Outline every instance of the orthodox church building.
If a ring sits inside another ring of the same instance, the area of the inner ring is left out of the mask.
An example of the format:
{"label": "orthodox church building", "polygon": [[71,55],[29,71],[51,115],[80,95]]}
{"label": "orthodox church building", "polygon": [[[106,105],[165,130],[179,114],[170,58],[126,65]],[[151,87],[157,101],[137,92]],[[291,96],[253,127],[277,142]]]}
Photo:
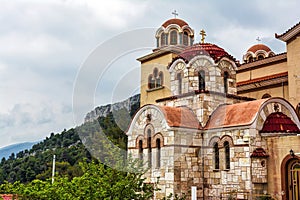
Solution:
{"label": "orthodox church building", "polygon": [[270,48],[263,44],[255,44],[244,53],[242,65],[224,49],[215,44],[204,42],[205,31],[201,30],[202,40],[198,43],[194,43],[194,31],[183,19],[173,18],[163,23],[158,29],[155,36],[157,41],[156,48],[150,53],[138,59],[141,63],[141,107],[135,115],[128,130],[128,150],[134,157],[142,159],[148,166],[149,170],[145,176],[148,183],[158,184],[159,191],[155,191],[155,199],[161,199],[170,194],[188,194],[189,200],[192,186],[198,199],[226,199],[233,197],[240,199],[251,199],[258,196],[269,195],[278,199],[289,199],[296,200],[300,199],[300,125],[299,117],[300,87],[300,22],[282,34],[275,34],[276,38],[286,43],[287,51],[276,55]]}

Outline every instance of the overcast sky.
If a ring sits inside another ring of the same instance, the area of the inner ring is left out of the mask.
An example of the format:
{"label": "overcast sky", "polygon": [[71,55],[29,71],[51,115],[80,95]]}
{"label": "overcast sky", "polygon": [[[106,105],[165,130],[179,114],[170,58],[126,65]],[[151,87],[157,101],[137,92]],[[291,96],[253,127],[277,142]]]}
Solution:
{"label": "overcast sky", "polygon": [[[196,36],[195,41],[199,41],[199,31],[204,28],[207,33],[207,42],[214,43],[223,48],[239,60],[250,46],[257,43],[255,39],[259,37],[276,53],[285,52],[285,44],[273,38],[275,33],[282,33],[300,21],[299,9],[300,5],[300,0],[282,0],[222,1],[212,0],[206,1],[196,0],[192,1],[158,0],[111,0],[107,1],[89,0],[0,0],[0,118],[0,147],[19,142],[41,140],[53,132],[58,132],[76,126],[79,122],[74,122],[73,96],[76,84],[83,85],[90,81],[88,76],[79,80],[83,68],[96,48],[111,48],[115,45],[128,46],[128,40],[123,43],[118,36],[132,30],[136,36],[136,29],[153,28],[157,29],[166,20],[173,17],[171,13],[176,9],[179,14],[179,18],[184,19],[195,31]],[[84,114],[96,106],[124,99],[133,94],[138,92],[139,75],[138,62],[134,59],[150,51],[146,43],[142,45],[142,50],[136,50],[135,46],[132,52],[115,56],[105,73],[98,77],[98,82],[90,88],[94,93],[85,98],[92,99],[93,103],[81,109],[79,118],[83,120]],[[141,34],[139,35],[155,47],[154,35]],[[115,55],[109,55],[103,54],[97,54],[99,59],[111,58]]]}

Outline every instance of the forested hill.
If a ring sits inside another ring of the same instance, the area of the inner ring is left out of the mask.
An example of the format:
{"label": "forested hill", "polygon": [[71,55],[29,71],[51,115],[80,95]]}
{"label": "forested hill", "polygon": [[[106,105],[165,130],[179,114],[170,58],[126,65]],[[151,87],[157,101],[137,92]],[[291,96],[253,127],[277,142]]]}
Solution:
{"label": "forested hill", "polygon": [[[100,127],[101,131],[115,144],[124,149],[126,148],[127,141],[127,137],[124,132],[124,127],[128,126],[130,122],[130,116],[132,117],[139,107],[139,100],[129,104],[130,108],[128,111],[128,107],[119,105],[119,109],[110,110],[104,115],[98,116],[97,120],[89,120],[80,126],[78,127],[69,129],[56,134],[52,133],[42,141],[35,145],[30,149],[11,154],[8,158],[2,158],[0,165],[0,184],[5,181],[12,182],[18,181],[23,182],[29,182],[35,179],[39,179],[44,180],[51,177],[53,155],[56,155],[56,173],[59,175],[65,175],[71,178],[82,175],[82,171],[78,163],[84,160],[88,161],[92,159],[92,156],[83,143],[82,140],[87,141],[91,141],[92,137],[100,131],[94,127]],[[101,109],[101,106],[96,108]]]}

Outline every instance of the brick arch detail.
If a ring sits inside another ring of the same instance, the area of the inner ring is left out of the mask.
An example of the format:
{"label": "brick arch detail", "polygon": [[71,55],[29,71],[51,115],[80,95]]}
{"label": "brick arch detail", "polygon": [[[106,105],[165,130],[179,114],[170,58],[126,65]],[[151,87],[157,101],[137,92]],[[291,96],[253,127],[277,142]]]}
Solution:
{"label": "brick arch detail", "polygon": [[143,143],[142,147],[145,148],[146,148],[146,144],[147,145],[145,141],[146,141],[144,135],[138,135],[137,139],[136,137],[136,141],[135,144],[136,142],[135,146],[138,150],[139,146],[139,141],[142,140],[142,145]]}
{"label": "brick arch detail", "polygon": [[225,135],[220,138],[219,147],[223,147],[224,146],[224,142],[226,141],[229,142],[230,147],[233,147],[234,145],[232,137],[228,135]]}
{"label": "brick arch detail", "polygon": [[161,133],[157,133],[153,136],[152,141],[152,147],[155,148],[156,148],[156,140],[159,139],[160,139],[160,147],[164,146],[164,138],[162,134]]}
{"label": "brick arch detail", "polygon": [[218,143],[219,145],[220,138],[217,136],[215,136],[211,138],[209,142],[209,146],[212,147],[213,147],[215,143]]}

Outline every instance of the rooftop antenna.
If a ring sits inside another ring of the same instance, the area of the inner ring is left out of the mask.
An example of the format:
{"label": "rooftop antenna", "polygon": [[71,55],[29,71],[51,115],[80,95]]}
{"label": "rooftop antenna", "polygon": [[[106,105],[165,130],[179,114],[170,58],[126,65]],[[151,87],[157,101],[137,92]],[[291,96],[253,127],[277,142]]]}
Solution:
{"label": "rooftop antenna", "polygon": [[174,17],[175,19],[178,15],[177,11],[175,10],[171,13],[175,16]]}

